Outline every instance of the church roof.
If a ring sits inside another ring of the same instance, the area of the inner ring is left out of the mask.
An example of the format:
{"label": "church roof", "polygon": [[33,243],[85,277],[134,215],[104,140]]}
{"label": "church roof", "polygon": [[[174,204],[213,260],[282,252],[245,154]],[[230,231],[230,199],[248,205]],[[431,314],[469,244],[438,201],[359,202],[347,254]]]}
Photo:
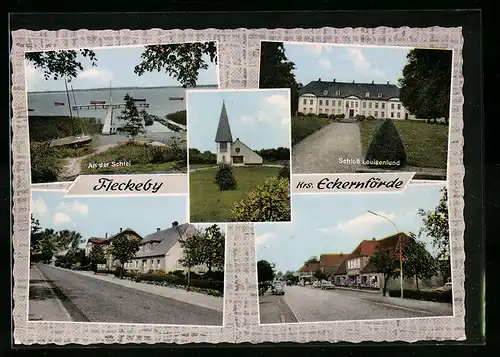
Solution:
{"label": "church roof", "polygon": [[233,142],[232,136],[229,124],[225,103],[223,102],[220,118],[216,134],[215,141],[216,142]]}
{"label": "church roof", "polygon": [[[368,99],[381,100],[388,100],[392,98],[399,98],[399,88],[394,84],[360,83],[332,82],[320,80],[311,82],[299,90],[299,95],[310,93],[315,95],[318,97],[326,97],[345,98],[351,96],[355,96],[364,100]],[[365,97],[367,92],[369,93],[369,97]]]}

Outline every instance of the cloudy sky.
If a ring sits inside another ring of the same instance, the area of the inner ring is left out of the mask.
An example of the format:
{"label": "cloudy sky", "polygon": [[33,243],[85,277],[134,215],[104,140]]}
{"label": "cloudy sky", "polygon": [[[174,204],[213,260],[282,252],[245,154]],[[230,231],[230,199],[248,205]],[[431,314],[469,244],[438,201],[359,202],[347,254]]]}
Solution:
{"label": "cloudy sky", "polygon": [[320,78],[325,81],[349,82],[354,81],[368,83],[384,83],[388,81],[392,84],[397,84],[397,80],[402,76],[402,70],[406,63],[406,58],[409,48],[381,47],[351,47],[335,45],[303,44],[284,43],[285,53],[288,59],[295,63],[295,73],[297,82],[307,85],[310,81],[316,81]]}
{"label": "cloudy sky", "polygon": [[[142,236],[155,232],[157,228],[165,229],[171,227],[173,221],[177,221],[181,224],[185,223],[187,219],[186,197],[181,196],[161,197],[114,197],[64,198],[64,191],[32,191],[32,213],[39,221],[42,228],[51,228],[57,231],[65,229],[74,230],[80,233],[86,239],[93,237],[104,237],[106,233],[110,235],[117,233],[120,228],[129,228],[133,229]],[[200,228],[204,228],[209,225],[195,225]],[[143,209],[147,208],[146,214]]]}
{"label": "cloudy sky", "polygon": [[[74,89],[87,89],[109,87],[111,82],[112,87],[146,87],[177,86],[181,84],[175,79],[171,78],[166,72],[156,72],[146,73],[140,76],[134,73],[134,67],[141,62],[141,54],[144,52],[145,46],[137,47],[117,47],[99,48],[94,50],[97,58],[96,66],[92,67],[90,61],[82,56],[78,56],[78,60],[82,63],[84,70],[78,73],[78,77],[71,82]],[[64,79],[55,80],[51,79],[45,80],[43,76],[43,70],[35,69],[31,63],[26,60],[26,78],[28,91],[65,91]],[[216,65],[211,63],[208,56],[204,56],[205,61],[209,64],[208,70],[200,70],[197,85],[218,85],[217,70]]]}
{"label": "cloudy sky", "polygon": [[208,150],[212,152],[216,151],[215,137],[221,112],[223,100],[225,101],[227,113],[232,134],[234,141],[238,138],[246,145],[255,150],[267,148],[290,147],[290,113],[289,90],[262,90],[240,91],[220,91],[198,90],[194,92],[187,92],[188,131],[189,135],[188,139],[190,148],[196,148],[202,151]]}
{"label": "cloudy sky", "polygon": [[[409,185],[403,193],[382,194],[297,195],[292,197],[292,223],[283,223],[277,224],[261,223],[255,225],[257,260],[267,260],[275,263],[278,271],[298,270],[308,258],[325,253],[349,253],[353,251],[361,240],[375,238],[379,239],[396,233],[394,226],[388,221],[383,218],[370,214],[367,210],[386,216],[396,224],[400,231],[418,233],[422,225],[422,217],[417,214],[418,209],[432,210],[437,206],[442,195],[439,191],[443,188],[445,184],[433,184],[431,185]],[[421,238],[427,242],[426,236]],[[432,251],[429,243],[428,248]]]}

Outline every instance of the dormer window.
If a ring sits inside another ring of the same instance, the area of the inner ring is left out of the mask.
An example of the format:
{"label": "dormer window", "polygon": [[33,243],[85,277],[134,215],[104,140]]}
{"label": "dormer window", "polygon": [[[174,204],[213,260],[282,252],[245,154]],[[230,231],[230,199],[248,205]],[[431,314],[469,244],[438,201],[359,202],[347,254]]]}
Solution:
{"label": "dormer window", "polygon": [[378,98],[382,98],[382,93],[378,93]]}
{"label": "dormer window", "polygon": [[341,92],[340,91],[336,91],[336,95],[339,96],[340,96]]}
{"label": "dormer window", "polygon": [[366,92],[365,95],[365,97],[370,97],[370,93],[368,92]]}
{"label": "dormer window", "polygon": [[324,96],[327,96],[328,94],[328,90],[324,90],[323,93]]}

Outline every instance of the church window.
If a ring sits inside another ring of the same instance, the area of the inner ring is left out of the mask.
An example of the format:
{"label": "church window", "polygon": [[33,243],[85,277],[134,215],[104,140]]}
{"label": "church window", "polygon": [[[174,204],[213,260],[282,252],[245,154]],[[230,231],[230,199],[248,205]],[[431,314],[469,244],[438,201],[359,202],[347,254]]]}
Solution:
{"label": "church window", "polygon": [[227,143],[225,142],[220,142],[220,151],[222,152],[226,152],[227,150]]}
{"label": "church window", "polygon": [[238,146],[236,149],[235,147],[235,152],[238,153],[240,152],[240,148]]}

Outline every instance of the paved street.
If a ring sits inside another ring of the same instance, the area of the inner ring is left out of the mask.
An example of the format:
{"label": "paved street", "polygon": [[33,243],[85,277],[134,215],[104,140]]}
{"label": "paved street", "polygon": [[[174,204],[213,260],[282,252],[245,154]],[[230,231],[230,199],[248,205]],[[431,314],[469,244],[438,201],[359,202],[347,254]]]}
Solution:
{"label": "paved street", "polygon": [[271,295],[269,292],[264,295],[259,297],[260,324],[281,323],[293,323],[298,321],[294,314],[290,308],[284,300],[284,296],[280,295]]}
{"label": "paved street", "polygon": [[[222,311],[191,304],[107,281],[79,273],[44,265],[38,265],[31,269],[30,284],[30,319],[56,321],[83,321],[117,323],[177,324],[182,325],[222,325]],[[41,300],[45,303],[45,307],[41,304]],[[44,308],[50,306],[49,310]]]}
{"label": "paved street", "polygon": [[[347,320],[384,319],[397,318],[405,318],[435,316],[453,316],[452,304],[439,303],[407,299],[384,297],[379,294],[339,289],[331,290],[324,290],[306,287],[294,286],[287,286],[285,290],[284,301],[293,312],[299,322],[313,322]],[[261,323],[280,323],[279,314],[274,312],[278,307],[273,308],[268,306],[263,310],[261,302]]]}
{"label": "paved street", "polygon": [[339,158],[348,159],[362,159],[361,137],[359,128],[357,123],[342,123],[334,122],[325,126],[300,142],[293,146],[292,153],[292,171],[296,174],[319,173],[353,173],[362,165],[344,164],[339,163]]}

